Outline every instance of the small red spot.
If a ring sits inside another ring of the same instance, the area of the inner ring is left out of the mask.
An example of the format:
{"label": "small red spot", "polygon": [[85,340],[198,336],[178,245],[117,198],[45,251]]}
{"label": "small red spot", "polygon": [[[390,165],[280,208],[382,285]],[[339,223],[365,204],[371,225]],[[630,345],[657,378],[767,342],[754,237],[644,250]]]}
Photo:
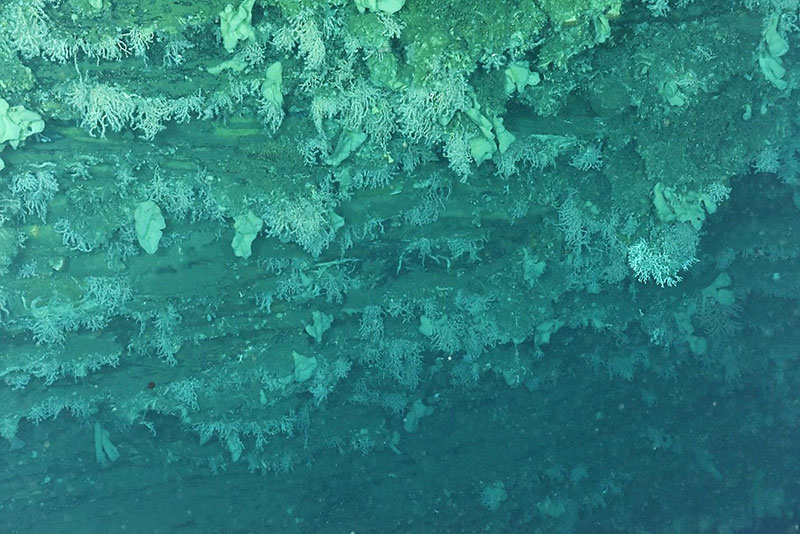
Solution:
{"label": "small red spot", "polygon": [[154,381],[150,381],[149,383],[148,381],[147,388],[150,389],[154,389],[155,387],[155,383]]}

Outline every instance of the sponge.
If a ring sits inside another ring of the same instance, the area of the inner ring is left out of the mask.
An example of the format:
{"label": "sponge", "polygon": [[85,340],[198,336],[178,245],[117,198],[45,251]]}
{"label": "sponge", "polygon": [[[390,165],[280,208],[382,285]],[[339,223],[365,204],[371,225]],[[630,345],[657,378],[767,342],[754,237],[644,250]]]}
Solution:
{"label": "sponge", "polygon": [[219,13],[220,21],[220,28],[222,36],[224,48],[229,52],[233,52],[238,42],[241,41],[253,40],[255,37],[254,29],[251,23],[252,19],[252,9],[256,0],[243,0],[239,6],[235,9],[232,4],[227,4],[223,11]]}
{"label": "sponge", "polygon": [[138,242],[145,252],[151,255],[157,251],[159,242],[163,234],[163,230],[166,226],[165,221],[160,208],[155,202],[150,200],[138,203],[134,212],[135,232]]}
{"label": "sponge", "polygon": [[355,0],[356,7],[360,13],[364,13],[367,9],[373,12],[378,12],[378,11],[389,14],[393,14],[400,10],[404,5],[406,0]]}
{"label": "sponge", "polygon": [[[1,152],[7,143],[15,149],[28,137],[44,130],[44,122],[39,114],[26,109],[22,106],[9,106],[8,102],[0,97],[0,150]],[[0,158],[0,170],[4,169],[4,162]]]}

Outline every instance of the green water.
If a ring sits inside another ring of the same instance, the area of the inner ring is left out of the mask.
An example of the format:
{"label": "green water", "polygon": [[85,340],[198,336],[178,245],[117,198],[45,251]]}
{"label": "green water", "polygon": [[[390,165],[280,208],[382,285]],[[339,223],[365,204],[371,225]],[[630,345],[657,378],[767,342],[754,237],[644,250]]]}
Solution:
{"label": "green water", "polygon": [[800,6],[797,0],[249,0],[244,1],[4,0],[0,4],[0,473],[0,532],[7,533],[615,533],[788,533],[800,529],[800,369],[800,114],[796,97],[800,76]]}

